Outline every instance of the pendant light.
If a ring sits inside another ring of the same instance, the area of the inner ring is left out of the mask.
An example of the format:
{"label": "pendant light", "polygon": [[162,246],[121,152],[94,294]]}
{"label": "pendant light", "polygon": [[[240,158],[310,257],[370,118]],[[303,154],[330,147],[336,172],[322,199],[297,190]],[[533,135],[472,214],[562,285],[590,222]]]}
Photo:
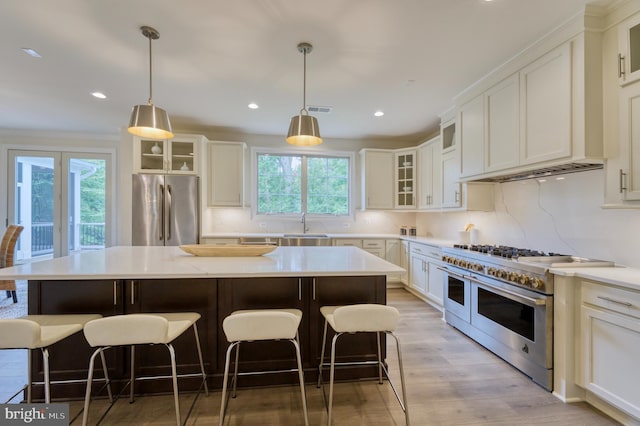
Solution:
{"label": "pendant light", "polygon": [[300,146],[311,146],[321,144],[322,140],[320,136],[317,119],[309,115],[306,106],[306,55],[312,51],[312,45],[308,43],[302,43],[298,44],[297,48],[299,52],[303,53],[304,57],[303,92],[303,104],[299,114],[291,118],[290,126],[286,140],[289,144]]}
{"label": "pendant light", "polygon": [[149,97],[147,105],[137,105],[133,107],[129,124],[128,131],[137,136],[153,139],[169,139],[174,137],[171,126],[168,114],[165,110],[154,105],[152,101],[152,40],[157,40],[159,37],[159,32],[153,28],[148,26],[141,26],[142,35],[149,39]]}

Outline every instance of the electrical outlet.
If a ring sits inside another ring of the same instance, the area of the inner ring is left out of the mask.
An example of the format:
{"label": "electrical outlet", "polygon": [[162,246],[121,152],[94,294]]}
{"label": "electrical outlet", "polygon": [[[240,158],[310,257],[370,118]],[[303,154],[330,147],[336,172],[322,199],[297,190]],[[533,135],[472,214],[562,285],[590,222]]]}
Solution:
{"label": "electrical outlet", "polygon": [[350,226],[350,223],[343,223],[343,228],[350,228],[351,224]]}
{"label": "electrical outlet", "polygon": [[260,224],[259,222],[259,228],[265,229],[267,228],[267,224],[265,222],[261,222]]}

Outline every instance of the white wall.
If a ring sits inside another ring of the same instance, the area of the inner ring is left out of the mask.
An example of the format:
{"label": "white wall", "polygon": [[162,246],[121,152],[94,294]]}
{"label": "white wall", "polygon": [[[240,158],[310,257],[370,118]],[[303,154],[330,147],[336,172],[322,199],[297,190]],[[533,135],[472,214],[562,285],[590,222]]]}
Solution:
{"label": "white wall", "polygon": [[457,240],[459,231],[468,223],[473,223],[478,230],[480,243],[502,244],[614,261],[625,266],[640,267],[640,210],[612,210],[602,209],[604,189],[604,170],[592,171],[563,175],[559,181],[556,177],[550,177],[544,182],[533,180],[496,184],[494,212],[420,213],[416,216],[418,235]]}

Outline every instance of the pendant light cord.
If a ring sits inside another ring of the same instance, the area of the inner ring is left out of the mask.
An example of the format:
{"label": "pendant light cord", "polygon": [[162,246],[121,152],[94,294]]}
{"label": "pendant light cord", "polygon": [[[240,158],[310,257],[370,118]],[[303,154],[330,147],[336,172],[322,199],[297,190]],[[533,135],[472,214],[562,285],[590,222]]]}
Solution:
{"label": "pendant light cord", "polygon": [[152,106],[152,36],[150,35],[148,36],[149,44],[149,95],[148,104]]}
{"label": "pendant light cord", "polygon": [[306,61],[307,51],[306,47],[303,51],[303,103],[302,108],[300,112],[302,114],[303,111],[308,114],[308,112],[306,109]]}

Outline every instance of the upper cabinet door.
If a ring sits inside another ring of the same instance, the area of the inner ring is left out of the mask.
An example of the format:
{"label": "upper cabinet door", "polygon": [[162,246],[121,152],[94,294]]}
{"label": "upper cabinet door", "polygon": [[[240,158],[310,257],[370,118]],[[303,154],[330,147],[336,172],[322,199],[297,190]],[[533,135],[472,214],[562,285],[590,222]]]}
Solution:
{"label": "upper cabinet door", "polygon": [[478,175],[484,172],[484,99],[482,94],[461,106],[458,112],[458,124],[460,135],[461,177],[466,177]]}
{"label": "upper cabinet door", "polygon": [[571,156],[572,102],[572,86],[571,43],[566,43],[541,57],[520,71],[520,100],[521,104],[520,153],[521,165],[564,158]]}
{"label": "upper cabinet door", "polygon": [[362,160],[362,209],[392,209],[394,205],[393,194],[394,174],[393,169],[394,153],[391,151],[361,150]]}
{"label": "upper cabinet door", "polygon": [[244,164],[246,144],[237,142],[212,142],[209,144],[208,181],[208,206],[240,207],[244,207],[244,177],[245,171]]}
{"label": "upper cabinet door", "polygon": [[485,94],[485,142],[485,171],[490,172],[519,166],[519,74],[516,73],[489,89]]}
{"label": "upper cabinet door", "polygon": [[618,77],[620,85],[626,85],[640,79],[640,14],[632,17],[620,24],[618,40],[619,47],[618,60]]}

